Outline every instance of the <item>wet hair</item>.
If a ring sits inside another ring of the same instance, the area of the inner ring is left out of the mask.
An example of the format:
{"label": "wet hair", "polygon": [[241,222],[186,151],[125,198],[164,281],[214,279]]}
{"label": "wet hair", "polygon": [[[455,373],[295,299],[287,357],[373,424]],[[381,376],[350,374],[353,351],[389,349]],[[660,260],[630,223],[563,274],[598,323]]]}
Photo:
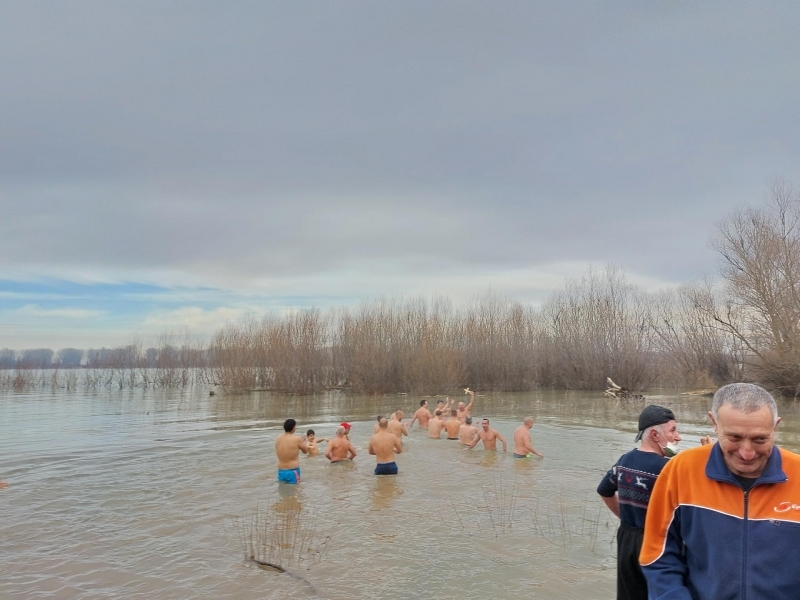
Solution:
{"label": "wet hair", "polygon": [[306,434],[307,436],[314,435],[315,435],[315,431],[313,429],[309,429]]}
{"label": "wet hair", "polygon": [[296,425],[296,421],[295,420],[290,418],[285,421],[283,425],[284,430],[287,434],[291,432],[295,429]]}
{"label": "wet hair", "polygon": [[457,410],[453,409],[450,414],[452,415],[450,416],[457,416],[458,414]]}
{"label": "wet hair", "polygon": [[437,416],[437,417],[442,415],[442,411],[440,410],[436,410],[435,412],[435,416]]}
{"label": "wet hair", "polygon": [[465,422],[467,425],[471,425],[472,423],[472,418],[473,417],[469,416],[465,418]]}
{"label": "wet hair", "polygon": [[421,402],[419,403],[421,407],[425,405],[427,402],[427,400],[423,400],[425,399],[419,401]]}
{"label": "wet hair", "polygon": [[717,421],[719,409],[726,403],[733,408],[747,414],[757,411],[766,405],[770,410],[775,423],[778,418],[777,407],[774,398],[764,389],[758,385],[746,383],[734,383],[722,387],[714,394],[711,411]]}
{"label": "wet hair", "polygon": [[379,422],[384,418],[383,415],[378,415],[377,417],[377,421]]}

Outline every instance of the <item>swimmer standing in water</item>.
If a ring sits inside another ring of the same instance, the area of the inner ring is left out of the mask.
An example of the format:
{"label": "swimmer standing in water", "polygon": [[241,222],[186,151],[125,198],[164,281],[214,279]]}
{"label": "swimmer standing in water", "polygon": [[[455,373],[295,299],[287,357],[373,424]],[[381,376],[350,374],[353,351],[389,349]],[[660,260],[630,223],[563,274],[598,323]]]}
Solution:
{"label": "swimmer standing in water", "polygon": [[327,442],[331,441],[326,438],[316,439],[315,433],[313,429],[309,429],[306,434],[304,438],[307,444],[308,448],[308,456],[315,456],[319,455],[319,451],[318,444]]}
{"label": "swimmer standing in water", "polygon": [[472,449],[477,445],[478,441],[483,441],[484,449],[490,451],[497,451],[496,443],[499,438],[503,446],[503,452],[506,452],[506,441],[500,433],[489,427],[489,419],[482,419],[482,429],[477,432],[477,436],[470,445],[468,449]]}
{"label": "swimmer standing in water", "polygon": [[442,413],[439,409],[435,413],[434,418],[429,421],[428,426],[428,438],[440,439],[441,432],[444,426],[444,422],[441,417],[442,417]]}
{"label": "swimmer standing in water", "polygon": [[461,426],[459,434],[459,441],[461,445],[468,446],[474,441],[478,431],[476,427],[472,425],[472,417],[465,417],[465,424]]}
{"label": "swimmer standing in water", "polygon": [[467,417],[471,416],[471,411],[474,405],[475,399],[475,392],[470,390],[469,388],[465,388],[463,391],[471,396],[471,400],[469,404],[465,406],[464,402],[459,402],[457,409],[457,417],[459,421],[464,422]]}
{"label": "swimmer standing in water", "polygon": [[295,484],[300,483],[299,452],[308,453],[308,445],[303,439],[295,435],[296,423],[295,419],[287,419],[284,423],[284,433],[276,438],[275,443],[275,450],[278,460],[278,481],[282,483]]}
{"label": "swimmer standing in water", "polygon": [[394,434],[402,443],[402,436],[408,436],[408,430],[405,424],[401,423],[404,416],[403,411],[398,409],[390,419],[388,422],[387,427],[388,432]]}
{"label": "swimmer standing in water", "polygon": [[545,457],[532,446],[530,431],[534,423],[533,418],[529,416],[523,420],[523,424],[516,429],[514,433],[514,458],[530,458],[532,454],[540,458]]}
{"label": "swimmer standing in water", "polygon": [[354,459],[357,454],[355,449],[350,441],[345,435],[346,431],[343,426],[338,426],[336,433],[336,438],[329,441],[325,456],[332,463],[341,462]]}
{"label": "swimmer standing in water", "polygon": [[409,429],[411,429],[416,421],[419,421],[420,427],[423,428],[427,428],[429,420],[433,418],[433,415],[428,408],[428,400],[420,400],[420,407],[414,414],[412,420],[408,426]]}
{"label": "swimmer standing in water", "polygon": [[445,422],[444,427],[446,434],[448,440],[459,440],[459,431],[461,427],[461,422],[458,418],[458,414],[456,408],[451,411],[451,418]]}
{"label": "swimmer standing in water", "polygon": [[394,455],[402,453],[402,446],[399,438],[388,431],[388,420],[382,416],[378,423],[379,431],[370,440],[368,450],[369,454],[376,456],[376,467],[374,473],[377,475],[397,475],[398,469]]}

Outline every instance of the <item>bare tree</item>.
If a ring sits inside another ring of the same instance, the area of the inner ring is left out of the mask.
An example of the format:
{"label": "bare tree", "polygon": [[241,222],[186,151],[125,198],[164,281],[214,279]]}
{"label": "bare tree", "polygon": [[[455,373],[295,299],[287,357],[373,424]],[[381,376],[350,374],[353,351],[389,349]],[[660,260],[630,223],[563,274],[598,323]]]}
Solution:
{"label": "bare tree", "polygon": [[747,352],[747,366],[751,377],[783,393],[797,396],[800,391],[800,197],[787,182],[778,182],[772,186],[770,200],[765,207],[742,209],[720,224],[714,244],[722,259],[721,274],[727,283],[728,302],[725,309],[714,313],[714,319],[723,329],[742,343]]}

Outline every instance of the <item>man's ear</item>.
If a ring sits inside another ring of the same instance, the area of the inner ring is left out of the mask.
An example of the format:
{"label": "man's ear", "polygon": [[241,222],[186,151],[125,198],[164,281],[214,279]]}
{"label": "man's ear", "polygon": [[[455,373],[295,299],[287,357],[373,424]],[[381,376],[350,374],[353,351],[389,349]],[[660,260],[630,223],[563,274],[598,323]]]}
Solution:
{"label": "man's ear", "polygon": [[708,413],[708,417],[709,417],[714,427],[715,434],[719,435],[718,434],[718,427],[713,415],[713,414],[710,410]]}
{"label": "man's ear", "polygon": [[778,429],[777,428],[781,421],[781,417],[778,417],[775,423],[774,428],[774,429]]}

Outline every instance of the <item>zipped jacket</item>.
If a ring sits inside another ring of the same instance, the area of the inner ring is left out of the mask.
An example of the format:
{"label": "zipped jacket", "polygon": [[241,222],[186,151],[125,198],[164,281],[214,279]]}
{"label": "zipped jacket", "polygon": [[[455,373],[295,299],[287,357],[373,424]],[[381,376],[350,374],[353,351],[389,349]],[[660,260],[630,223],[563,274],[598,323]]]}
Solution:
{"label": "zipped jacket", "polygon": [[716,443],[683,451],[669,461],[657,479],[648,509],[640,561],[647,579],[650,600],[779,600],[800,598],[800,456],[774,446],[765,468],[747,493],[725,464],[720,444]]}

